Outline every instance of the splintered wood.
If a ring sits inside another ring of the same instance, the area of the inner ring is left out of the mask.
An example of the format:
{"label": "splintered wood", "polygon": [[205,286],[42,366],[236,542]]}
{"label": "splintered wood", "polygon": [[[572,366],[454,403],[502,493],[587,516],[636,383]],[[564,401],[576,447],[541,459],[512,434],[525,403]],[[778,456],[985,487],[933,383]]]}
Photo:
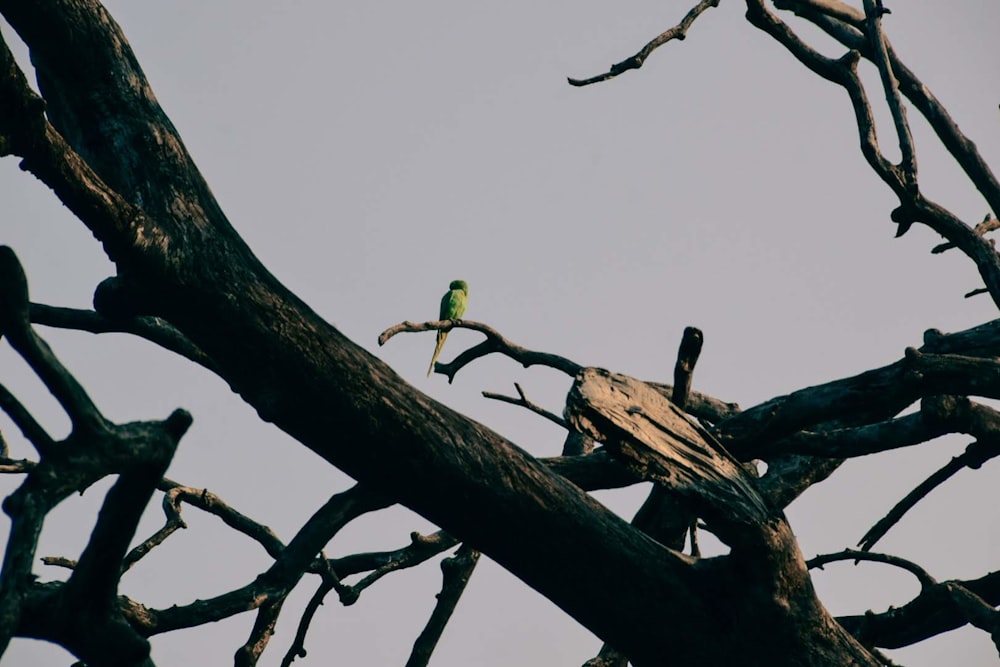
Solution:
{"label": "splintered wood", "polygon": [[566,417],[577,430],[605,444],[609,452],[637,474],[694,503],[699,512],[716,521],[745,523],[762,521],[773,515],[761,497],[751,476],[709,433],[653,387],[636,379],[597,368],[585,368],[578,373],[567,398]]}

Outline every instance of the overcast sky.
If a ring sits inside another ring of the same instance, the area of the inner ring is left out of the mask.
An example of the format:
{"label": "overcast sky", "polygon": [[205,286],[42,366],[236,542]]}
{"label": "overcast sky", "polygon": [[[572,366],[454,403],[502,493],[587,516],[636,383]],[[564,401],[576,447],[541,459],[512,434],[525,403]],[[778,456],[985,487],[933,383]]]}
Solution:
{"label": "overcast sky", "polygon": [[[699,18],[686,41],[666,45],[641,70],[586,89],[571,88],[564,79],[598,74],[680,19],[690,6],[679,2],[344,2],[235,0],[151,2],[114,0],[105,4],[122,25],[159,98],[234,225],[270,270],[326,318],[421,389],[499,431],[537,456],[557,455],[564,433],[525,411],[481,398],[481,390],[512,393],[518,381],[533,400],[560,412],[569,378],[491,357],[464,370],[450,387],[442,376],[424,378],[434,335],[403,335],[379,350],[376,335],[398,321],[432,319],[450,279],[470,282],[469,318],[489,323],[519,344],[646,379],[669,380],[682,328],[697,325],[706,337],[694,388],[746,407],[787,392],[893,362],[930,327],[952,332],[995,318],[989,298],[961,298],[981,283],[971,262],[954,252],[931,256],[935,235],[919,225],[899,240],[888,215],[897,202],[861,157],[849,102],[842,90],[818,79],[742,17],[746,6],[730,0]],[[196,417],[167,475],[186,484],[207,487],[287,540],[315,509],[351,481],[275,428],[261,423],[221,380],[179,358],[128,336],[41,331],[111,419],[160,419],[179,406]],[[1000,57],[995,50],[1000,8],[995,0],[889,0],[885,27],[899,55],[939,97],[990,163],[1000,169]],[[486,558],[482,560],[431,664],[438,666],[579,665],[598,651],[599,640]],[[88,308],[95,285],[114,270],[87,230],[44,188],[8,159],[0,161],[1,243],[12,245],[28,271],[33,301]],[[806,557],[850,546],[907,491],[963,449],[969,438],[953,438],[853,461],[791,506],[788,514]],[[917,561],[939,580],[978,577],[998,567],[1000,518],[994,508],[1000,465],[991,462],[978,471],[965,471],[918,506],[877,548]],[[331,598],[316,617],[303,664],[402,665],[434,604],[441,572],[435,562],[385,578],[348,609]],[[187,507],[189,529],[175,535],[123,578],[121,591],[152,607],[183,604],[240,587],[269,564],[261,548]],[[880,612],[917,594],[916,580],[884,566],[839,564],[813,576],[821,598],[833,614]],[[161,665],[224,665],[250,632],[252,613],[228,621],[153,639],[154,659]],[[982,219],[987,207],[912,111],[924,193],[972,223]],[[427,522],[398,507],[355,523],[327,547],[328,556],[401,547],[412,530],[433,531]],[[911,667],[996,664],[996,651],[985,633],[964,629],[888,655]],[[60,505],[46,525],[38,555],[79,556],[108,483]],[[0,376],[54,434],[65,435],[69,421],[3,342]],[[308,578],[291,599],[261,665],[278,665],[316,581]],[[3,664],[45,666],[71,663],[61,648],[16,639]],[[600,499],[629,519],[647,490],[598,493]],[[452,333],[441,359],[479,341],[472,332]],[[4,417],[0,420],[17,456],[33,455]],[[163,521],[154,502],[139,531],[144,538]],[[894,136],[880,105],[881,135],[888,146]],[[66,576],[39,564],[43,580]],[[5,477],[0,492],[6,496],[19,480]],[[808,30],[829,55],[842,53]]]}

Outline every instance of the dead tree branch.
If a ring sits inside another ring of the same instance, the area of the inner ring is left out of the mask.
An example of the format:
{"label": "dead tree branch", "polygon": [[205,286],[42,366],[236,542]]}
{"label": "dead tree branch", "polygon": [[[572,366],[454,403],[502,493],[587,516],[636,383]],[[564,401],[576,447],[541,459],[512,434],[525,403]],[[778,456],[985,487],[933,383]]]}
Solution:
{"label": "dead tree branch", "polygon": [[558,355],[528,350],[509,341],[493,328],[485,324],[468,320],[442,320],[417,323],[405,321],[387,329],[379,335],[377,343],[381,346],[398,333],[408,333],[434,330],[449,331],[455,328],[470,329],[484,334],[487,338],[483,342],[463,352],[451,362],[446,364],[439,362],[435,365],[435,371],[447,375],[450,384],[459,370],[472,361],[492,353],[499,353],[519,363],[526,368],[536,365],[546,366],[563,372],[570,376],[574,376],[582,366]]}
{"label": "dead tree branch", "polygon": [[720,0],[702,0],[696,6],[692,8],[678,24],[660,34],[648,43],[636,54],[616,64],[612,65],[608,72],[585,79],[568,78],[568,83],[573,86],[580,87],[602,82],[616,77],[623,72],[641,68],[652,52],[668,42],[674,40],[684,40],[691,25],[704,11],[711,7],[718,7]]}
{"label": "dead tree branch", "polygon": [[454,556],[443,560],[441,564],[443,579],[441,592],[437,596],[437,603],[426,625],[416,640],[405,667],[426,667],[447,623],[451,617],[479,559],[479,552],[463,544]]}
{"label": "dead tree branch", "polygon": [[806,562],[807,567],[823,569],[824,565],[835,562],[847,560],[852,560],[856,563],[860,561],[878,562],[894,566],[906,570],[915,576],[919,582],[922,590],[926,590],[937,584],[937,581],[922,568],[911,561],[893,555],[848,549],[840,552],[816,556]]}

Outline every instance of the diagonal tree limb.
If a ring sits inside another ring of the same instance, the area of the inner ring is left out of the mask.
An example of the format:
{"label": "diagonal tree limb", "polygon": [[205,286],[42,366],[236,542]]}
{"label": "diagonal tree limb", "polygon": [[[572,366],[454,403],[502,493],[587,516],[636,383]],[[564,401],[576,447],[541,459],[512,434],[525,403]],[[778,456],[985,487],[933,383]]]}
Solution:
{"label": "diagonal tree limb", "polygon": [[519,383],[515,383],[515,389],[518,393],[518,397],[512,397],[492,392],[482,391],[483,397],[523,407],[545,418],[551,422],[563,428],[569,428],[565,419],[545,409],[529,400],[526,396]]}
{"label": "diagonal tree limb", "polygon": [[51,452],[54,445],[53,439],[16,397],[4,386],[0,383],[0,407],[20,430],[24,436],[34,447],[40,453]]}
{"label": "diagonal tree limb", "polygon": [[168,323],[158,317],[136,317],[121,319],[110,318],[95,311],[56,307],[32,303],[30,307],[30,318],[33,323],[51,327],[99,333],[126,333],[138,336],[156,344],[204,367],[213,372],[217,372],[211,360],[182,334]]}
{"label": "diagonal tree limb", "polygon": [[427,623],[415,642],[410,655],[406,663],[406,667],[426,667],[447,623],[450,619],[479,559],[479,552],[463,544],[454,556],[444,559],[441,564],[443,575],[442,589],[437,596],[437,603]]}
{"label": "diagonal tree limb", "polygon": [[568,78],[568,83],[573,86],[580,87],[609,80],[627,71],[641,68],[647,59],[656,49],[672,40],[684,40],[691,25],[704,11],[711,7],[718,7],[720,0],[701,0],[696,6],[692,8],[678,24],[665,31],[646,44],[638,53],[610,67],[609,72],[584,79]]}
{"label": "diagonal tree limb", "polygon": [[868,530],[858,543],[862,550],[868,551],[894,526],[902,519],[904,515],[931,492],[949,479],[956,473],[965,468],[977,469],[987,460],[1000,456],[1000,439],[995,438],[990,440],[979,440],[969,445],[964,453],[951,459],[948,463],[928,477],[896,504],[887,514]]}
{"label": "diagonal tree limb", "polygon": [[944,586],[955,606],[971,625],[989,633],[996,648],[1000,653],[1000,612],[977,595],[957,582],[946,582]]}
{"label": "diagonal tree limb", "polygon": [[257,614],[254,625],[247,640],[234,654],[234,667],[255,667],[261,655],[267,646],[272,636],[286,597],[280,597],[274,600],[270,600],[259,608]]}

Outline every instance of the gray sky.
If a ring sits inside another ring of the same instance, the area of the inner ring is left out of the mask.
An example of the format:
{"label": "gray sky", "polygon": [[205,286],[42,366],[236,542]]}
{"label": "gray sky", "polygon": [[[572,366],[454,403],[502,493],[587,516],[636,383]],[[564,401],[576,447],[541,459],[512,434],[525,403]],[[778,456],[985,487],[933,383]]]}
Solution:
{"label": "gray sky", "polygon": [[[524,411],[481,398],[481,390],[508,392],[520,381],[531,399],[559,412],[569,380],[549,370],[522,370],[507,359],[485,359],[460,373],[454,385],[424,375],[433,346],[432,334],[399,336],[378,350],[377,333],[402,319],[431,320],[449,280],[464,277],[472,287],[467,317],[489,323],[520,344],[647,379],[668,380],[682,329],[698,325],[706,340],[694,387],[747,407],[776,395],[893,362],[929,328],[960,330],[996,317],[988,297],[961,298],[980,283],[972,263],[954,252],[931,256],[937,237],[919,225],[898,241],[888,215],[896,202],[861,157],[849,102],[843,91],[814,77],[772,40],[743,20],[744,5],[730,1],[700,17],[685,41],[661,48],[641,70],[584,90],[568,87],[564,77],[598,74],[680,19],[690,5],[676,2],[334,3],[314,1],[114,2],[105,3],[123,27],[161,101],[236,228],[276,275],[328,319],[422,390],[489,425],[537,456],[558,454],[563,433]],[[286,538],[348,479],[257,416],[211,374],[137,339],[43,330],[44,335],[112,420],[160,419],[182,405],[196,417],[167,475],[186,484],[208,488]],[[942,100],[994,168],[1000,168],[1000,70],[994,38],[1000,17],[997,0],[896,0],[884,24],[900,56]],[[600,647],[597,639],[492,562],[478,568],[432,662],[438,666],[579,665]],[[88,307],[94,286],[113,269],[88,231],[9,158],[0,162],[1,242],[13,246],[27,269],[34,301]],[[788,513],[806,557],[850,546],[909,489],[964,448],[967,438],[954,438],[854,461],[795,503]],[[919,505],[877,548],[917,561],[938,579],[977,577],[997,567],[1000,521],[990,502],[999,479],[996,462],[964,473]],[[402,665],[433,605],[441,570],[432,563],[385,578],[348,609],[329,599],[314,623],[304,664]],[[123,579],[123,592],[151,606],[182,604],[242,585],[269,564],[259,547],[188,507],[189,529],[173,536]],[[914,579],[884,566],[840,564],[814,575],[821,598],[834,615],[902,605],[918,591]],[[229,621],[153,639],[159,665],[227,665],[254,621],[248,613]],[[912,111],[924,193],[975,223],[987,208]],[[103,483],[56,509],[46,526],[39,555],[79,556],[108,483]],[[907,666],[996,664],[996,652],[985,633],[965,629],[889,655]],[[400,547],[428,522],[395,508],[354,524],[327,546],[330,555]],[[65,435],[69,423],[4,342],[0,348],[0,375],[56,435]],[[309,578],[287,605],[262,666],[278,665],[315,583]],[[61,649],[17,639],[4,665],[66,665],[71,660]],[[629,518],[646,488],[597,495]],[[476,334],[453,332],[441,359],[479,340]],[[5,418],[0,420],[19,457],[32,455]],[[157,529],[162,515],[155,504],[144,519],[142,536]],[[880,106],[881,134],[888,145],[893,135]],[[65,574],[38,565],[45,580]],[[0,479],[5,496],[19,480]]]}

